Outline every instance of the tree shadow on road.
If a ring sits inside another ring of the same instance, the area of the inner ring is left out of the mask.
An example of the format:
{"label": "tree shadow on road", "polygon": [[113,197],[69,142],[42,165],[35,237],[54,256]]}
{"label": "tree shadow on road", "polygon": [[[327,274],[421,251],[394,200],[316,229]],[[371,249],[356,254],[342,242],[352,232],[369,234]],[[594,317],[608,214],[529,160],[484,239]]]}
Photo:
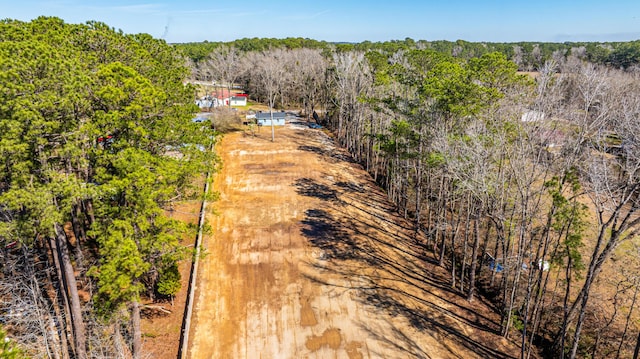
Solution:
{"label": "tree shadow on road", "polygon": [[308,178],[300,178],[293,183],[297,193],[303,196],[316,198],[321,199],[327,201],[334,201],[338,200],[338,194],[337,190],[326,185],[317,182],[312,179]]}
{"label": "tree shadow on road", "polygon": [[333,217],[328,212],[318,209],[310,209],[305,212],[305,218],[302,222],[303,226],[302,233],[310,242],[313,246],[322,250],[321,259],[327,260],[332,259],[344,260],[356,258],[360,249],[350,234],[343,228],[342,224],[337,223]]}
{"label": "tree shadow on road", "polygon": [[[366,332],[374,339],[385,344],[385,345],[393,348],[400,353],[395,357],[399,358],[431,359],[432,357],[425,350],[415,339],[410,337],[401,329],[389,322],[390,328],[386,328],[384,336],[381,334],[381,330],[378,328],[374,328],[370,323],[363,321],[355,323]],[[374,351],[372,353],[374,357],[387,358],[388,353],[377,353]]]}
{"label": "tree shadow on road", "polygon": [[352,182],[345,181],[341,181],[334,184],[338,187],[345,191],[347,191],[351,193],[356,193],[360,194],[365,193],[365,191],[364,187],[356,183]]}
{"label": "tree shadow on road", "polygon": [[[367,189],[345,181],[327,185],[303,177],[295,183],[299,194],[324,200],[322,208],[309,209],[305,213],[301,230],[312,246],[321,250],[319,261],[308,263],[313,270],[304,276],[320,284],[352,291],[364,307],[372,308],[372,312],[384,311],[392,317],[404,317],[409,326],[420,332],[426,332],[435,338],[447,338],[441,345],[453,355],[457,355],[466,349],[483,357],[500,358],[512,358],[502,351],[504,343],[499,341],[497,318],[488,314],[491,310],[478,304],[470,305],[457,290],[451,287],[446,271],[441,268],[416,245],[415,233],[410,230],[411,225],[397,217],[393,220],[381,220],[380,214],[371,212],[368,203],[377,201],[366,195]],[[371,336],[394,347],[397,351],[405,353],[407,358],[429,358],[428,349],[420,347],[413,331],[409,332],[388,320],[388,325],[394,328],[393,338],[385,338],[390,332],[379,333],[363,324],[363,328],[368,330]],[[426,242],[426,238],[417,238],[418,242]],[[386,204],[381,203],[378,207],[383,208]],[[356,195],[344,197],[347,193]]]}
{"label": "tree shadow on road", "polygon": [[[378,308],[383,308],[393,315],[401,315],[408,319],[412,326],[421,331],[427,331],[436,338],[441,337],[446,337],[450,341],[452,336],[457,343],[474,353],[486,358],[493,358],[506,359],[515,357],[504,353],[478,341],[472,339],[455,325],[448,322],[445,314],[436,314],[418,309],[413,306],[408,306],[388,294],[388,291],[372,290],[363,299],[368,303]],[[487,344],[492,340],[487,338]]]}
{"label": "tree shadow on road", "polygon": [[298,150],[315,153],[325,158],[328,162],[332,163],[343,162],[352,163],[356,163],[352,156],[347,153],[343,151],[332,148],[324,148],[317,146],[302,145],[298,147]]}
{"label": "tree shadow on road", "polygon": [[301,144],[298,148],[298,150],[315,153],[322,156],[326,155],[328,151],[318,146],[302,145]]}

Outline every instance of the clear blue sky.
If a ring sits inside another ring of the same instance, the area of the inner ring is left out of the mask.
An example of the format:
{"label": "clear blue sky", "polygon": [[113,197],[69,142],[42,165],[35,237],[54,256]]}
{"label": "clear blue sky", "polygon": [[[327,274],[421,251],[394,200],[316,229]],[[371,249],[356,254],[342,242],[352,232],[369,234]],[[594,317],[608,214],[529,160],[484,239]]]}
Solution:
{"label": "clear blue sky", "polygon": [[455,0],[354,1],[348,0],[211,1],[175,0],[0,0],[0,18],[9,18],[27,21],[42,15],[59,17],[70,23],[83,23],[90,20],[100,21],[128,33],[148,33],[155,37],[161,37],[169,42],[216,41],[229,41],[245,37],[306,37],[318,40],[360,42],[365,40],[382,41],[409,37],[415,40],[457,40],[497,42],[534,41],[556,42],[573,41],[624,41],[640,39],[640,0],[513,0],[509,1]]}

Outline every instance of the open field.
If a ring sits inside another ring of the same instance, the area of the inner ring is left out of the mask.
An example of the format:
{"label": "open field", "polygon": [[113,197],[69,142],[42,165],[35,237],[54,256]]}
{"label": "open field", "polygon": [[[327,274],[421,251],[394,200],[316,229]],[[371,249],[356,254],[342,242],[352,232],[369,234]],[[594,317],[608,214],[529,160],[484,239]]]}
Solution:
{"label": "open field", "polygon": [[507,358],[517,353],[517,348],[497,335],[499,317],[480,299],[470,305],[446,285],[446,272],[434,265],[415,240],[409,224],[393,212],[392,206],[366,173],[344,153],[338,150],[325,133],[300,126],[288,125],[277,129],[275,142],[270,142],[270,132],[263,128],[256,138],[239,132],[226,135],[216,149],[223,160],[223,168],[215,179],[214,189],[220,193],[220,200],[212,206],[218,214],[208,216],[214,232],[204,240],[208,256],[201,263],[189,352],[189,358]]}

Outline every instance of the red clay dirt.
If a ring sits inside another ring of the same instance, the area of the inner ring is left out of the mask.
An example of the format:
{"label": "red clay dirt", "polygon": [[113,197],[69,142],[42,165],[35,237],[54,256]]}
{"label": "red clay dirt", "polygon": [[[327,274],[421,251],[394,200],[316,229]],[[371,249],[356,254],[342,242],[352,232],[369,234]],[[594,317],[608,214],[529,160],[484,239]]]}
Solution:
{"label": "red clay dirt", "polygon": [[367,173],[338,148],[324,132],[292,124],[276,129],[275,142],[271,142],[270,128],[262,128],[256,137],[239,132],[227,134],[216,148],[224,164],[214,180],[214,190],[221,194],[207,218],[213,233],[205,238],[206,257],[202,260],[198,280],[188,358],[349,358],[509,358],[518,354],[518,347],[497,335],[499,317],[480,299],[470,304],[447,284],[445,270],[436,266],[420,244],[424,238],[415,239],[410,223],[399,216]]}

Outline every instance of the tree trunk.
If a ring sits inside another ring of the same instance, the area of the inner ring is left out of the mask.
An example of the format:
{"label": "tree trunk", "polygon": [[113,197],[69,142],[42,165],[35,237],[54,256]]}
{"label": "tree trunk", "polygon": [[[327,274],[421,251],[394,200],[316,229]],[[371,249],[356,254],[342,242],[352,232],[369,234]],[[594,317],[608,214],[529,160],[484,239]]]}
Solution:
{"label": "tree trunk", "polygon": [[544,266],[545,258],[547,258],[550,244],[550,233],[553,217],[556,210],[554,205],[548,214],[546,224],[544,228],[543,233],[535,255],[534,260],[531,264],[531,273],[536,275],[533,285],[534,291],[533,308],[531,312],[531,328],[529,335],[528,346],[526,356],[527,359],[531,356],[534,339],[537,332],[541,317],[542,312],[544,309],[542,305],[544,301],[547,289],[548,277],[548,272],[545,276]]}
{"label": "tree trunk", "polygon": [[438,264],[440,267],[444,267],[444,262],[446,250],[446,239],[447,239],[445,230],[440,230],[441,244],[439,255]]}
{"label": "tree trunk", "polygon": [[[50,309],[46,314],[38,313],[39,318],[45,317],[44,321],[46,322],[48,335],[45,335],[45,340],[48,354],[56,359],[66,359],[70,358],[68,350],[68,343],[66,329],[66,322],[62,319],[56,298],[51,299],[53,314]],[[35,297],[33,301],[36,303],[46,297],[40,290],[40,285],[35,275],[31,278],[32,286],[32,292]],[[33,309],[39,312],[41,308],[38,305]],[[60,325],[56,327],[56,319]]]}
{"label": "tree trunk", "polygon": [[131,322],[133,334],[133,342],[132,349],[133,359],[141,359],[141,349],[142,345],[141,334],[141,326],[140,307],[138,301],[134,300],[132,303],[132,311]]}
{"label": "tree trunk", "polygon": [[[36,275],[36,265],[33,260],[37,255],[31,256],[26,246],[22,248],[22,256],[27,264],[24,275],[29,277],[29,282],[23,284],[29,287],[30,298],[34,306],[32,309],[41,326],[45,348],[49,358],[60,359],[68,359],[69,355],[68,351],[69,347],[66,334],[67,322],[64,321],[59,313],[59,296],[50,297],[45,290],[44,294],[40,288],[49,286],[54,287],[50,271],[45,269],[47,282],[43,284]],[[48,300],[51,302],[51,309],[47,308],[47,305],[40,305]],[[14,273],[8,274],[14,277],[18,273]],[[56,327],[56,320],[60,323]]]}
{"label": "tree trunk", "polygon": [[[457,267],[455,241],[459,231],[460,225],[461,220],[459,215],[452,213],[452,224],[453,227],[451,231],[450,238],[451,264],[451,277],[452,279],[451,288],[455,290],[456,288],[456,273]],[[459,201],[459,211],[462,211],[463,202],[461,198]],[[455,202],[452,202],[452,212],[454,211]]]}
{"label": "tree trunk", "polygon": [[471,259],[472,260],[469,273],[469,289],[467,297],[467,300],[471,302],[473,299],[475,290],[476,272],[477,263],[478,263],[477,255],[479,248],[479,230],[478,226],[479,216],[474,220],[473,228],[473,232],[474,240]]}
{"label": "tree trunk", "polygon": [[[66,345],[59,334],[55,324],[54,316],[49,315],[47,319],[48,331],[48,337],[45,338],[47,350],[47,354],[54,359],[65,359],[69,356],[61,357],[61,353],[63,353],[63,349]],[[65,331],[60,331],[61,334]]]}
{"label": "tree trunk", "polygon": [[637,302],[638,294],[640,288],[640,284],[636,283],[636,285],[632,299],[632,302],[629,308],[629,312],[626,318],[624,331],[623,332],[616,354],[616,359],[620,357],[621,350],[628,332],[629,324],[631,320],[632,314]]}
{"label": "tree trunk", "polygon": [[129,352],[128,351],[123,343],[124,342],[120,329],[120,325],[119,320],[116,320],[116,322],[114,325],[114,330],[113,337],[114,347],[115,351],[119,358],[126,358],[125,352]]}
{"label": "tree trunk", "polygon": [[444,266],[444,262],[446,250],[446,241],[447,237],[446,233],[447,225],[446,218],[447,195],[448,194],[444,193],[445,189],[445,179],[444,176],[441,183],[440,192],[440,198],[442,198],[442,202],[438,210],[438,221],[437,225],[441,235],[441,245],[439,255],[438,265],[442,267]]}
{"label": "tree trunk", "polygon": [[[492,227],[492,222],[490,221],[486,221],[487,225],[486,226],[486,230],[483,239],[482,249],[480,253],[480,256],[477,270],[477,274],[479,277],[482,273],[485,265],[485,258],[487,254],[487,251],[489,243],[490,235]],[[480,216],[478,219],[479,220]]]}
{"label": "tree trunk", "polygon": [[493,252],[492,257],[493,255],[493,267],[491,273],[490,284],[491,288],[494,285],[497,273],[498,264],[497,261],[498,257],[498,252],[501,247],[500,244],[501,241],[504,241],[501,231],[500,231],[498,226],[496,226],[496,232],[497,238],[494,245]]}
{"label": "tree trunk", "polygon": [[[631,215],[634,211],[630,211],[626,216],[622,223],[616,225],[617,213],[614,214],[608,222],[600,228],[600,232],[590,261],[585,282],[576,300],[570,311],[570,314],[576,310],[578,302],[580,308],[576,325],[575,336],[570,357],[572,359],[576,358],[580,336],[586,313],[586,309],[589,299],[591,288],[594,282],[607,258],[609,258],[619,241],[620,235],[623,231],[620,228],[625,228],[624,223]],[[609,237],[606,241],[604,240],[606,232],[610,232]],[[603,251],[599,251],[605,241]],[[610,227],[608,223],[613,223]]]}
{"label": "tree trunk", "polygon": [[[73,205],[71,218],[72,220],[72,226],[76,242],[75,247],[76,267],[83,263],[83,256],[81,242],[86,241],[86,234],[84,224],[82,218],[82,213],[80,208],[80,204]],[[80,272],[83,273],[83,269],[79,268]]]}
{"label": "tree trunk", "polygon": [[[69,346],[75,354],[75,344],[69,341],[69,337],[73,338],[73,334],[72,325],[70,321],[71,313],[66,287],[67,287],[61,264],[60,264],[58,247],[56,243],[56,239],[52,237],[49,240],[49,244],[51,252],[51,256],[56,270],[56,275],[58,279],[58,289],[56,291],[58,298],[51,298],[54,311],[59,320],[60,332],[63,339],[62,343],[63,353],[66,352],[66,357],[69,357]],[[50,272],[47,270],[47,277],[53,287],[55,288],[54,281]],[[64,316],[58,304],[61,299],[63,306]]]}
{"label": "tree trunk", "polygon": [[67,245],[67,239],[64,230],[60,224],[56,223],[54,227],[56,238],[57,252],[63,274],[63,280],[66,285],[66,294],[69,300],[71,316],[74,332],[74,341],[76,352],[77,359],[87,359],[86,346],[86,342],[85,325],[82,316],[82,310],[76,281],[73,266],[72,266]]}
{"label": "tree trunk", "polygon": [[466,267],[468,259],[468,245],[470,233],[469,233],[471,217],[471,210],[472,212],[471,203],[471,196],[467,194],[466,214],[463,245],[461,265],[460,276],[459,280],[460,286],[460,293],[465,294],[465,287]]}
{"label": "tree trunk", "polygon": [[571,271],[572,261],[570,256],[568,259],[567,267],[565,269],[566,288],[563,303],[563,320],[559,335],[556,340],[560,344],[556,346],[556,350],[559,350],[560,356],[561,359],[564,358],[564,349],[566,341],[566,335],[568,328],[570,311],[568,302],[569,302],[570,293],[571,289],[571,277],[572,279]]}
{"label": "tree trunk", "polygon": [[583,288],[585,289],[581,302],[578,317],[576,324],[574,339],[572,347],[570,354],[570,359],[575,359],[576,357],[582,328],[584,323],[584,319],[586,314],[586,310],[594,277],[592,273],[589,273],[586,280]]}
{"label": "tree trunk", "polygon": [[90,228],[91,226],[95,221],[95,217],[93,208],[92,199],[87,199],[82,202],[84,212],[87,216],[87,227]]}
{"label": "tree trunk", "polygon": [[423,133],[422,124],[420,122],[418,144],[419,142],[418,154],[418,158],[416,166],[416,174],[415,197],[415,237],[417,240],[420,229],[421,218],[422,202],[422,190],[423,168]]}
{"label": "tree trunk", "polygon": [[275,134],[275,127],[273,121],[273,102],[271,102],[270,105],[270,113],[271,131],[271,141],[274,142]]}

